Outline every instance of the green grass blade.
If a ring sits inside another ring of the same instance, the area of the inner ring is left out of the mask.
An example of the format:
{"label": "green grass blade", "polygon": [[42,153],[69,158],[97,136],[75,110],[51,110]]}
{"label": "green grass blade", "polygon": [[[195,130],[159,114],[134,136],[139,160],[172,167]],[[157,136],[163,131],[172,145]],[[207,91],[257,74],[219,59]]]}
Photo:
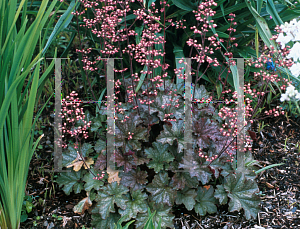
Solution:
{"label": "green grass blade", "polygon": [[254,172],[257,174],[268,169],[278,166],[285,164],[286,163],[279,163],[281,164],[276,164],[270,165],[256,171]]}
{"label": "green grass blade", "polygon": [[78,8],[80,1],[77,1],[75,4],[75,0],[72,0],[71,4],[70,2],[70,5],[66,11],[60,18],[55,26],[53,31],[50,36],[47,42],[43,51],[43,55],[44,55],[51,44],[58,34],[69,25],[73,17],[73,13],[72,15],[71,12],[75,11],[73,10]]}
{"label": "green grass blade", "polygon": [[[185,63],[184,65],[185,58],[182,47],[179,46],[173,43],[174,49],[173,48],[173,52],[175,56],[175,58],[176,68],[178,69],[183,67],[184,69],[180,71],[180,74],[184,75],[182,77],[184,76]],[[183,82],[185,81],[183,79],[178,77],[178,75],[177,73],[176,83],[179,84]],[[183,58],[183,62],[181,63],[178,62]]]}
{"label": "green grass blade", "polygon": [[107,88],[104,88],[98,100],[98,102],[101,104],[98,106],[96,106],[96,115],[100,114],[100,111],[98,107],[101,107],[102,103],[102,99]]}
{"label": "green grass blade", "polygon": [[[144,81],[147,74],[148,68],[148,67],[145,63],[143,70],[144,73],[142,73],[138,84],[135,90],[135,92],[139,92],[138,91],[141,87]],[[147,57],[148,61],[150,58],[149,54]]]}
{"label": "green grass blade", "polygon": [[280,25],[284,23],[283,22],[279,15],[278,14],[274,4],[273,0],[267,0],[267,8],[266,6],[267,11],[272,17],[272,18],[276,24],[276,25]]}
{"label": "green grass blade", "polygon": [[248,1],[249,0],[245,0],[248,7],[253,16],[255,17],[257,24],[256,23],[258,30],[259,34],[263,41],[269,48],[272,46],[277,50],[277,47],[274,40],[270,40],[272,37],[272,35],[267,23],[264,18],[259,15],[258,13]]}

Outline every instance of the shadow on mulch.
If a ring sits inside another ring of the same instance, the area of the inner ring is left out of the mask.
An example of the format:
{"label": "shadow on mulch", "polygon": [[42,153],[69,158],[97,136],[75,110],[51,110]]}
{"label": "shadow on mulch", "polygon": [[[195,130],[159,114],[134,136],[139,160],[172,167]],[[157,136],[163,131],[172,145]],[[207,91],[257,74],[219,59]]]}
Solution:
{"label": "shadow on mulch", "polygon": [[[261,161],[266,166],[271,164],[284,163],[286,164],[261,172],[256,179],[261,193],[261,210],[256,220],[246,220],[243,216],[242,212],[236,212],[230,213],[226,211],[226,206],[218,209],[218,213],[201,217],[191,211],[179,211],[175,212],[175,221],[174,225],[175,229],[189,229],[220,228],[224,229],[239,228],[243,229],[252,228],[300,228],[300,200],[299,196],[300,180],[299,172],[300,154],[300,119],[296,120],[287,119],[283,116],[265,120],[265,124],[269,124],[259,134],[256,127],[252,129],[256,132],[257,141],[253,143],[253,155],[255,159]],[[46,138],[42,138],[41,143],[44,148],[37,159],[35,155],[31,162],[31,170],[28,175],[27,194],[33,196],[33,201],[34,207],[32,212],[28,214],[28,219],[23,223],[21,223],[21,228],[87,228],[91,227],[91,215],[87,212],[83,215],[75,214],[72,209],[80,200],[86,197],[85,192],[78,194],[65,195],[63,191],[59,188],[57,184],[52,182],[51,174],[42,171],[36,168],[52,169],[52,159],[53,145],[48,137],[53,135],[52,129],[50,125],[43,130]],[[36,216],[41,217],[37,220]],[[298,150],[296,147],[298,142]]]}

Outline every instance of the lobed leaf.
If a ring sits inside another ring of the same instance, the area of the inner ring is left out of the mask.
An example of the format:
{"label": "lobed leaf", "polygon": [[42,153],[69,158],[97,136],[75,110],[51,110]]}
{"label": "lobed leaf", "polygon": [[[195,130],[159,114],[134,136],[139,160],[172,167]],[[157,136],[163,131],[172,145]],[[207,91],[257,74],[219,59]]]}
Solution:
{"label": "lobed leaf", "polygon": [[174,174],[170,183],[171,186],[178,190],[179,189],[183,189],[186,187],[192,188],[196,188],[199,184],[199,182],[196,177],[192,177],[191,178],[190,173],[180,172]]}
{"label": "lobed leaf", "polygon": [[178,144],[178,148],[177,152],[179,153],[183,151],[184,145],[184,134],[183,130],[184,122],[183,120],[178,120],[177,122],[173,122],[172,125],[173,126],[165,125],[163,126],[164,130],[164,131],[160,133],[160,135],[155,140],[164,144],[169,143],[167,144],[172,145],[174,141],[175,140],[176,140]]}
{"label": "lobed leaf", "polygon": [[83,187],[82,183],[79,183],[81,176],[81,171],[76,172],[72,171],[70,172],[61,173],[59,177],[58,177],[56,181],[60,187],[64,186],[63,189],[64,192],[68,195],[70,195],[70,192],[73,190],[75,194],[82,192],[80,191],[84,188]]}
{"label": "lobed leaf", "polygon": [[[157,116],[159,117],[161,121],[165,121],[167,116],[166,115],[170,114],[172,115],[168,117],[174,117],[178,120],[179,119],[184,119],[184,104],[181,96],[177,95],[178,96],[171,95],[167,95],[163,92],[159,92],[154,100],[150,99],[155,102],[150,104],[150,116],[154,113],[158,112]],[[141,105],[141,106],[146,113],[148,113],[148,105]]]}
{"label": "lobed leaf", "polygon": [[217,212],[216,202],[217,202],[214,196],[214,190],[212,186],[209,186],[211,187],[207,190],[206,188],[199,187],[197,191],[197,198],[196,196],[197,203],[196,203],[194,208],[197,213],[202,216],[206,215],[206,213],[213,213]]}
{"label": "lobed leaf", "polygon": [[127,173],[122,173],[120,174],[121,180],[121,184],[127,187],[133,188],[131,189],[134,190],[141,190],[145,188],[146,187],[145,184],[148,183],[147,178],[146,180],[147,176],[148,176],[146,171],[140,171],[139,167],[137,170],[132,170]]}
{"label": "lobed leaf", "polygon": [[214,197],[218,199],[219,199],[220,204],[223,204],[221,205],[227,204],[228,200],[227,194],[226,190],[225,190],[223,185],[217,185],[217,189],[215,191]]}
{"label": "lobed leaf", "polygon": [[157,203],[161,203],[169,205],[167,206],[172,206],[176,197],[176,190],[172,190],[174,189],[169,185],[169,182],[168,173],[163,171],[155,175],[153,181],[146,187],[147,191],[151,193],[151,199]]}
{"label": "lobed leaf", "polygon": [[106,155],[103,155],[101,152],[97,159],[95,163],[94,169],[99,170],[104,170],[106,167],[106,160],[107,162],[106,158]]}
{"label": "lobed leaf", "polygon": [[[91,127],[90,127],[92,132],[96,132],[99,128],[103,127],[103,124],[102,123],[106,121],[106,119],[104,115],[97,114],[99,115],[93,118],[92,119]],[[98,110],[98,107],[97,108]]]}
{"label": "lobed leaf", "polygon": [[142,156],[139,156],[135,154],[133,155],[134,159],[134,163],[137,165],[141,165],[145,163],[148,163],[149,161],[150,160]]}
{"label": "lobed leaf", "polygon": [[114,229],[114,225],[117,224],[118,220],[120,219],[120,215],[117,213],[110,213],[108,218],[104,219],[102,218],[100,214],[92,214],[92,225],[96,228],[103,229],[101,228],[110,229]]}
{"label": "lobed leaf", "polygon": [[95,174],[99,173],[93,168],[90,168],[91,172],[88,172],[83,176],[82,180],[85,181],[84,187],[85,191],[91,191],[92,189],[99,190],[104,184],[102,180],[94,179],[95,178],[93,174],[97,175]]}
{"label": "lobed leaf", "polygon": [[[170,213],[170,210],[173,208],[164,205],[160,203],[161,204],[155,204],[154,202],[150,202],[149,205],[151,209],[151,211],[154,211],[155,209],[155,213],[153,217],[154,228],[158,228],[160,218],[161,220],[161,228],[164,228],[168,227],[172,228],[174,227],[173,223],[174,215]],[[139,213],[136,219],[137,219],[136,223],[135,224],[137,229],[143,229],[148,219],[149,215],[146,213]]]}
{"label": "lobed leaf", "polygon": [[[219,127],[216,123],[215,121],[209,119],[209,118],[204,117],[199,119],[194,118],[193,121],[193,132],[197,137],[197,143],[200,148],[207,148],[211,144],[212,140],[216,142],[220,140],[223,140],[224,138],[221,133]],[[224,146],[222,141],[222,147]]]}
{"label": "lobed leaf", "polygon": [[108,183],[118,182],[116,183],[120,184],[121,178],[119,178],[119,171],[114,171],[110,170],[110,169],[109,167],[107,171],[108,177]]}
{"label": "lobed leaf", "polygon": [[246,179],[243,173],[239,172],[236,174],[231,174],[226,178],[226,182],[224,186],[229,198],[231,199],[229,203],[229,212],[238,211],[243,208],[245,215],[246,219],[251,219],[251,217],[256,218],[260,208],[259,209],[260,198],[255,194],[259,192],[258,187],[254,180],[250,179]]}
{"label": "lobed leaf", "polygon": [[131,200],[128,200],[126,203],[126,209],[122,210],[123,209],[119,209],[119,213],[123,216],[127,216],[123,219],[126,221],[128,221],[132,218],[136,218],[137,214],[139,213],[143,213],[147,212],[147,208],[148,206],[146,200],[148,197],[146,193],[144,193],[140,190],[136,190],[131,192]]}
{"label": "lobed leaf", "polygon": [[191,177],[197,177],[198,181],[202,181],[200,182],[204,185],[208,183],[211,179],[212,177],[212,173],[208,167],[208,163],[206,161],[205,163],[201,162],[199,158],[196,161],[193,157],[197,157],[199,156],[194,154],[192,158],[191,156],[188,155],[183,158],[183,163],[181,163],[179,164],[179,168],[182,168],[188,171],[189,171]]}
{"label": "lobed leaf", "polygon": [[184,188],[184,189],[178,192],[177,191],[176,204],[181,205],[179,204],[184,204],[186,208],[190,211],[193,209],[195,204],[196,204],[195,199],[195,198],[197,195],[195,189],[190,189],[187,187]]}
{"label": "lobed leaf", "polygon": [[77,205],[75,205],[73,209],[74,213],[79,214],[84,214],[84,212],[92,206],[92,202],[89,197],[88,195],[87,197],[86,197],[80,201]]}
{"label": "lobed leaf", "polygon": [[119,167],[124,166],[124,171],[125,173],[129,172],[132,168],[136,166],[134,158],[132,155],[124,155],[119,151],[121,150],[117,150],[114,155],[113,153],[110,160],[115,160],[115,161]]}
{"label": "lobed leaf", "polygon": [[78,156],[70,165],[66,166],[68,168],[73,167],[73,170],[77,172],[78,171],[82,168],[83,165],[85,169],[90,168],[90,164],[91,166],[94,162],[92,158],[87,158],[86,160],[84,159],[86,161],[81,160],[81,157],[78,152]]}
{"label": "lobed leaf", "polygon": [[[135,114],[131,114],[128,119],[124,122],[116,121],[115,136],[115,146],[120,147],[124,146],[125,144],[126,148],[125,151],[127,152],[132,149],[135,150],[140,150],[141,148],[141,142],[138,141],[141,140],[147,141],[148,137],[147,136],[147,129],[144,127],[138,125],[142,123],[142,121],[139,116],[139,115]],[[132,135],[132,137],[130,140],[130,135]]]}
{"label": "lobed leaf", "polygon": [[153,148],[149,148],[145,149],[145,150],[147,157],[151,159],[149,163],[146,165],[150,168],[153,168],[156,173],[157,173],[162,170],[163,170],[163,165],[166,163],[172,162],[174,159],[173,155],[169,152],[168,151],[169,145],[167,144],[163,144],[159,142],[154,142],[152,145],[155,147]]}
{"label": "lobed leaf", "polygon": [[99,189],[98,194],[96,198],[97,204],[95,209],[98,209],[96,210],[102,217],[102,219],[106,219],[111,217],[110,211],[111,212],[115,213],[115,211],[114,204],[115,204],[122,209],[126,209],[126,203],[128,200],[126,196],[125,195],[128,191],[128,189],[122,185],[118,185],[117,182],[113,182],[103,187],[100,191]]}
{"label": "lobed leaf", "polygon": [[94,147],[95,151],[98,153],[99,153],[106,149],[106,141],[102,140],[103,139],[98,139],[96,142],[95,146]]}

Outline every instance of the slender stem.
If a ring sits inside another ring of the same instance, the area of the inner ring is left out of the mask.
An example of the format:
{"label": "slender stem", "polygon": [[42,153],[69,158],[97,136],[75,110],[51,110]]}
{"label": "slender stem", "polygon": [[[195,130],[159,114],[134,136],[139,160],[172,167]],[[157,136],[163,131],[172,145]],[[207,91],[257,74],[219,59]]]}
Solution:
{"label": "slender stem", "polygon": [[300,115],[300,108],[297,101],[295,99],[294,102],[299,112]]}

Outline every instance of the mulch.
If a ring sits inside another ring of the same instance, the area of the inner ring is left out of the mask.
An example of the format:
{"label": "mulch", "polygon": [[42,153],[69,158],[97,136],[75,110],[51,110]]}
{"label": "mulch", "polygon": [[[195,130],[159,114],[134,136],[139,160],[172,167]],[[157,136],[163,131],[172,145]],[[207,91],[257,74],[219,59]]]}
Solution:
{"label": "mulch", "polygon": [[[253,155],[255,159],[260,161],[266,166],[271,164],[284,163],[286,164],[269,169],[259,174],[256,179],[261,193],[261,209],[256,220],[246,220],[243,216],[243,212],[227,212],[227,206],[220,207],[216,214],[201,217],[192,211],[179,211],[175,212],[175,221],[174,225],[175,229],[197,229],[210,228],[235,229],[239,228],[243,229],[252,228],[300,228],[300,200],[299,196],[300,180],[299,172],[300,154],[300,119],[288,119],[284,116],[265,120],[266,127],[258,133],[257,127],[252,127],[256,133],[257,141],[253,143]],[[89,211],[82,215],[73,213],[73,207],[82,199],[86,196],[85,192],[78,194],[65,195],[63,191],[59,188],[57,184],[50,181],[56,176],[43,171],[39,168],[51,169],[53,165],[52,154],[53,150],[49,136],[51,136],[52,129],[50,125],[45,127],[44,132],[46,137],[41,139],[41,145],[43,145],[43,150],[33,157],[28,177],[27,194],[32,196],[34,207],[32,212],[28,214],[28,218],[25,222],[21,224],[21,228],[91,228],[91,216]],[[39,216],[39,221],[35,218]],[[61,217],[59,221],[58,216]]]}
{"label": "mulch", "polygon": [[254,159],[262,162],[266,166],[273,164],[286,163],[284,164],[267,170],[259,174],[256,179],[261,193],[261,197],[262,201],[260,205],[261,209],[256,220],[246,220],[240,212],[230,212],[220,209],[218,213],[199,218],[196,214],[181,213],[176,219],[176,229],[195,229],[212,228],[233,229],[264,228],[268,229],[273,228],[300,228],[300,196],[299,192],[300,184],[300,173],[299,169],[300,157],[300,119],[292,119],[282,116],[276,119],[274,118],[265,120],[266,127],[259,133],[255,127],[257,137],[257,141],[253,143],[253,153]]}

